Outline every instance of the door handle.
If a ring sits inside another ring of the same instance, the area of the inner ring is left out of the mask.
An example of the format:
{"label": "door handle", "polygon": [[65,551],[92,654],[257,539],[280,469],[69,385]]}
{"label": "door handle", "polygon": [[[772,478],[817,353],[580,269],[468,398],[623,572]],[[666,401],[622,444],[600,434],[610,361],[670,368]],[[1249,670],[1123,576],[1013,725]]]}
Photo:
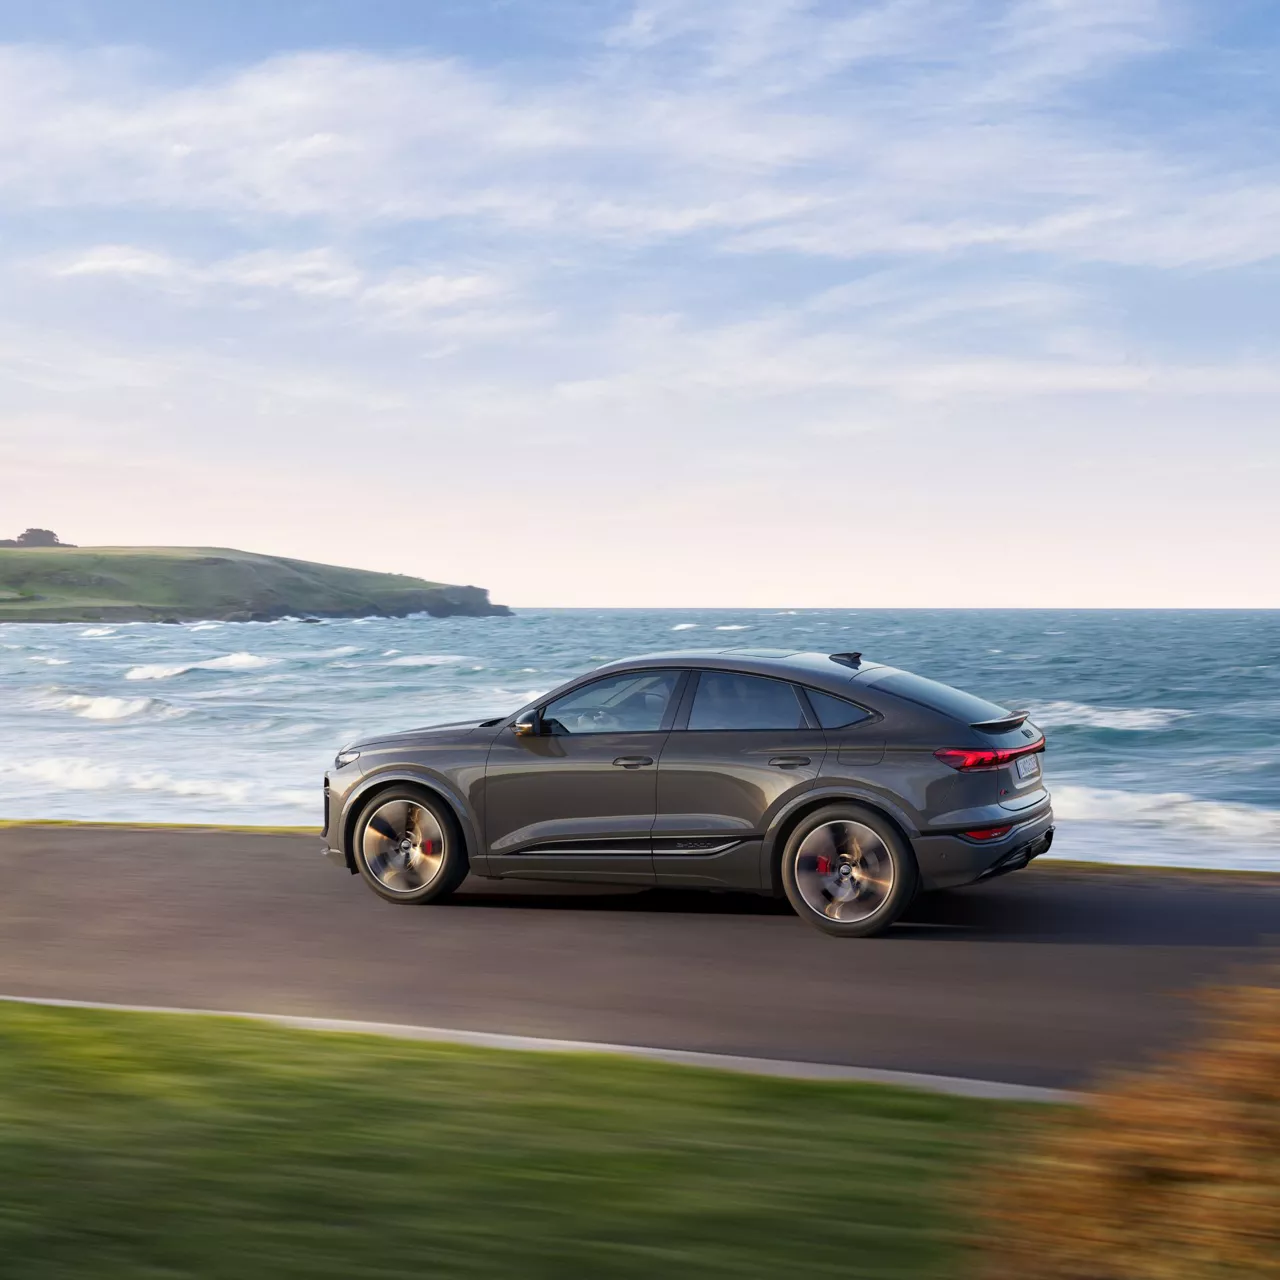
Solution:
{"label": "door handle", "polygon": [[612,763],[616,766],[631,769],[652,765],[654,760],[648,756],[623,756],[615,759]]}
{"label": "door handle", "polygon": [[811,762],[809,757],[803,756],[775,756],[769,760],[769,765],[782,768],[797,768],[809,765]]}

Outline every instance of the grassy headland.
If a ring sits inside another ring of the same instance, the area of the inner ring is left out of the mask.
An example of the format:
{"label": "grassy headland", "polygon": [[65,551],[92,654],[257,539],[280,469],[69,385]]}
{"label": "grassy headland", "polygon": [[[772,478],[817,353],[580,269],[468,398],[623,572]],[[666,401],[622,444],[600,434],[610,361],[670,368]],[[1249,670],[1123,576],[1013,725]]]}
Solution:
{"label": "grassy headland", "polygon": [[310,617],[404,616],[413,613],[479,616],[508,612],[504,606],[491,604],[484,589],[431,582],[398,574],[379,573],[227,549],[170,547],[78,548],[60,547],[0,548],[0,621],[31,622],[146,621],[265,621],[287,616]]}
{"label": "grassy headland", "polygon": [[369,1037],[293,1031],[222,1019],[0,1005],[0,1273],[7,1277],[259,1276],[610,1277],[947,1276],[957,1264],[948,1191],[983,1145],[994,1120],[1020,1107],[868,1086],[782,1081],[613,1059],[464,1049]]}

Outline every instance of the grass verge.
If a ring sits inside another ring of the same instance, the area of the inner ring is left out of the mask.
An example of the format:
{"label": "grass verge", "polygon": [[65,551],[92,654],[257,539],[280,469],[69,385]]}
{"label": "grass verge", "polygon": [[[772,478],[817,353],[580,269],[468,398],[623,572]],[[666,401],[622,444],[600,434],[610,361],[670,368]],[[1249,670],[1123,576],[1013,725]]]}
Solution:
{"label": "grass verge", "polygon": [[344,1035],[296,1032],[222,1018],[173,1017],[0,1005],[0,1275],[7,1277],[265,1276],[606,1277],[947,1276],[959,1262],[948,1191],[978,1157],[992,1123],[1026,1108],[863,1085],[801,1083],[602,1058],[485,1051]]}
{"label": "grass verge", "polygon": [[101,821],[66,819],[0,819],[0,829],[27,828],[68,828],[195,832],[225,832],[249,834],[321,836],[321,828],[315,825],[304,826],[239,825],[216,823],[192,823]]}

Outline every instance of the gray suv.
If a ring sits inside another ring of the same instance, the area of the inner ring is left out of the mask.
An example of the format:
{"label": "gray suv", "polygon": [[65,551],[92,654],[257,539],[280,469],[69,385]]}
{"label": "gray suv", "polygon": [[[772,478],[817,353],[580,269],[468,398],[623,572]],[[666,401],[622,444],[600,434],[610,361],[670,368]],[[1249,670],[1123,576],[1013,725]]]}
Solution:
{"label": "gray suv", "polygon": [[731,889],[786,896],[800,916],[834,935],[870,936],[890,926],[919,891],[961,885],[1022,868],[1053,841],[1053,816],[1040,765],[1045,737],[1027,718],[946,685],[850,654],[731,649],[654,654],[615,662],[573,680],[507,717],[427,728],[356,744],[340,752],[325,782],[325,851],[389,902],[438,902],[467,876]]}

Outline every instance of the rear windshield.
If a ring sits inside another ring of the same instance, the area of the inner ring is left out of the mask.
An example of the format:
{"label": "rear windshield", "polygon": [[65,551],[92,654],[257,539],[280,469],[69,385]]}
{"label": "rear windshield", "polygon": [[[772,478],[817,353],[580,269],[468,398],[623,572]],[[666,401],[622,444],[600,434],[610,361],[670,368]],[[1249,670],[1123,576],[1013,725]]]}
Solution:
{"label": "rear windshield", "polygon": [[1009,714],[1006,709],[942,683],[904,671],[895,671],[875,681],[875,687],[969,724],[1001,718]]}

